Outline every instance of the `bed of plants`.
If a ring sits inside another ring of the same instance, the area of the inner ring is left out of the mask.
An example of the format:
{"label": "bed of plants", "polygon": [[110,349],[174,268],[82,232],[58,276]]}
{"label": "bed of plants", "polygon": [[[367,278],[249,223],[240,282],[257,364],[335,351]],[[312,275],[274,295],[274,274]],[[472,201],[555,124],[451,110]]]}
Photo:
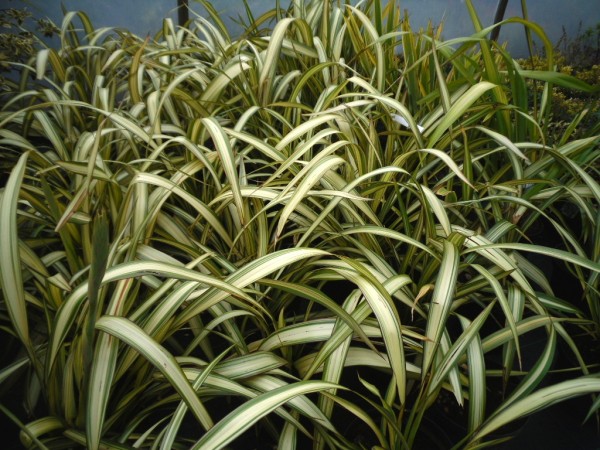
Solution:
{"label": "bed of plants", "polygon": [[[576,117],[578,123],[570,136],[576,138],[600,133],[600,100],[597,94],[569,89],[558,86],[552,86],[552,103],[550,129],[548,138],[557,141],[561,140],[566,130]],[[556,44],[553,58],[556,70],[575,77],[593,86],[600,86],[600,23],[594,27],[580,31],[572,38],[564,31],[562,36]],[[548,63],[544,56],[544,52],[534,52],[533,57],[519,61],[522,67],[528,69],[544,69]],[[537,91],[541,92],[545,86],[536,86]]]}
{"label": "bed of plants", "polygon": [[473,35],[442,42],[440,29],[413,30],[396,5],[372,0],[353,6],[345,2],[300,0],[252,18],[242,36],[232,38],[210,3],[204,3],[211,17],[194,17],[184,29],[167,20],[156,37],[143,39],[124,30],[95,29],[84,13],[67,13],[60,29],[60,47],[42,49],[26,64],[14,64],[21,74],[0,93],[1,188],[0,193],[0,329],[4,349],[0,370],[0,414],[19,429],[21,445],[27,448],[361,449],[483,448],[507,439],[525,417],[557,402],[584,395],[588,402],[588,421],[596,421],[600,380],[598,367],[600,243],[599,138],[596,127],[574,137],[580,113],[558,139],[549,139],[553,86],[594,94],[599,89],[555,69],[553,52],[543,30],[532,22],[509,18],[501,26],[523,26],[545,43],[547,67],[525,69],[487,35],[470,0],[464,6],[474,25]]}

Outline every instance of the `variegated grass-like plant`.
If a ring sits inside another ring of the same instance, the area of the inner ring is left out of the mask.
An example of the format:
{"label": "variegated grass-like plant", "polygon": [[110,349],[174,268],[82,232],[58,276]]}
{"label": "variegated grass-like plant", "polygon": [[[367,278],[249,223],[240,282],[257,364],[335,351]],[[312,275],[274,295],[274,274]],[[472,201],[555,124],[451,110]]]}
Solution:
{"label": "variegated grass-like plant", "polygon": [[[168,19],[156,38],[143,40],[123,30],[94,29],[83,13],[68,13],[62,25],[60,49],[44,48],[23,72],[18,90],[4,94],[0,122],[0,149],[12,168],[0,197],[1,319],[4,333],[20,346],[0,372],[1,384],[20,388],[30,404],[27,421],[2,405],[2,411],[20,424],[23,445],[38,448],[219,448],[252,445],[257,448],[413,448],[424,445],[433,412],[448,394],[464,413],[462,434],[451,439],[456,448],[481,448],[498,442],[497,429],[559,401],[600,391],[597,365],[586,359],[584,346],[599,337],[598,275],[600,271],[598,135],[550,146],[545,139],[552,84],[592,91],[585,83],[553,71],[551,47],[542,29],[530,22],[509,18],[541,37],[549,53],[547,71],[523,71],[502,46],[490,41],[469,0],[467,5],[476,33],[444,43],[438,29],[414,32],[395,4],[372,0],[356,6],[341,2],[299,0],[254,19],[243,36],[233,39],[211,5],[203,1],[211,18],[196,17],[187,28],[176,29]],[[556,294],[556,286],[532,254],[564,262],[577,287],[567,299]],[[576,360],[567,380],[545,386],[561,341]],[[522,344],[541,332],[540,352],[527,354]],[[550,245],[535,239],[541,225],[554,232]],[[544,95],[536,99],[525,80],[545,84]],[[260,27],[275,18],[272,31]],[[503,396],[490,395],[500,386]],[[590,417],[600,404],[590,405]]]}

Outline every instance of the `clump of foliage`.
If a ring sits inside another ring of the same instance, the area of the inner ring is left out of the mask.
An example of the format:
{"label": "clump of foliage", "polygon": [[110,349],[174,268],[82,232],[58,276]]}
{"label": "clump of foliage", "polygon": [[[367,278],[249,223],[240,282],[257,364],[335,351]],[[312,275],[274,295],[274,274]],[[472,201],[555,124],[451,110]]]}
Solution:
{"label": "clump of foliage", "polygon": [[[2,412],[19,425],[21,443],[30,448],[224,448],[228,446],[295,448],[481,448],[498,443],[504,426],[561,400],[600,392],[598,364],[589,354],[600,333],[600,187],[597,175],[599,136],[573,139],[572,132],[550,145],[547,119],[552,107],[551,95],[536,103],[529,80],[589,92],[595,88],[554,68],[552,48],[543,31],[530,22],[523,24],[539,35],[548,50],[547,67],[525,71],[502,47],[489,40],[470,1],[465,2],[476,30],[473,35],[443,43],[433,32],[414,32],[395,4],[372,0],[355,7],[345,2],[299,0],[258,17],[240,38],[232,38],[210,4],[203,1],[212,19],[198,17],[181,29],[168,20],[154,39],[142,39],[127,32],[93,28],[85,13],[66,14],[58,48],[42,48],[0,102],[0,146],[7,178],[0,195],[0,324],[10,349],[0,369],[0,389],[26,398],[26,412],[0,405]],[[460,431],[449,437],[434,426],[451,406]],[[560,267],[571,281],[566,295],[542,265]],[[523,343],[541,335],[538,353],[525,350]],[[559,347],[573,357],[568,364],[557,358]],[[569,375],[552,381],[551,367]],[[600,407],[590,399],[590,417]],[[540,228],[553,237],[541,240]]]}
{"label": "clump of foliage", "polygon": [[[555,85],[552,89],[552,103],[550,131],[550,138],[554,141],[559,140],[567,135],[576,138],[594,135],[600,133],[600,98],[598,92],[587,92],[568,89]],[[554,63],[558,72],[578,78],[591,86],[600,86],[600,23],[594,27],[578,33],[574,38],[569,38],[565,31],[559,41],[554,48]],[[535,54],[531,58],[518,61],[523,68],[537,70],[547,67],[548,62],[542,51],[542,56]],[[543,95],[543,86],[539,85],[537,89],[539,96]]]}
{"label": "clump of foliage", "polygon": [[565,59],[566,64],[576,67],[583,70],[588,69],[600,63],[600,22],[593,27],[589,27],[583,31],[581,25],[579,30],[574,37],[570,37],[564,29],[561,37],[555,47],[555,48]]}

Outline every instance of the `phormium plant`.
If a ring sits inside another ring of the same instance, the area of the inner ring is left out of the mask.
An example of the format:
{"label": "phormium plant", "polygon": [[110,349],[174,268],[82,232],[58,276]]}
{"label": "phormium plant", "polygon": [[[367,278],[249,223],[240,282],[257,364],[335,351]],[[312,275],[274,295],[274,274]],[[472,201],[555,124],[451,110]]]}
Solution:
{"label": "phormium plant", "polygon": [[[348,2],[298,0],[254,19],[240,38],[232,38],[212,6],[202,0],[210,17],[194,17],[184,29],[167,20],[156,37],[144,40],[123,30],[94,29],[85,13],[66,14],[58,48],[42,48],[21,70],[20,80],[2,95],[0,120],[3,184],[0,194],[0,322],[7,350],[0,369],[1,412],[20,428],[20,441],[26,448],[385,448],[484,448],[505,439],[506,426],[559,401],[600,392],[597,360],[593,359],[599,332],[600,221],[597,135],[548,139],[552,85],[593,93],[591,85],[554,69],[552,47],[541,28],[528,20],[506,19],[501,26],[525,26],[545,43],[547,67],[524,69],[497,43],[489,40],[470,1],[465,2],[476,33],[444,43],[435,29],[415,33],[395,2],[367,1],[355,7]],[[600,402],[590,399],[588,420],[592,421]],[[568,291],[561,290],[554,278],[572,280]],[[553,371],[568,374],[557,382],[549,379]],[[557,359],[558,348],[573,359]]]}

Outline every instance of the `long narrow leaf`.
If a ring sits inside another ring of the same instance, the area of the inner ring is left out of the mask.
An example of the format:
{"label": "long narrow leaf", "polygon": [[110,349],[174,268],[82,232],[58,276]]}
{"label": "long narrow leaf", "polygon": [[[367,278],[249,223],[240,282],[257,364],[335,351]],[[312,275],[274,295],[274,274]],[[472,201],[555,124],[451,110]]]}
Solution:
{"label": "long narrow leaf", "polygon": [[19,193],[25,171],[29,153],[25,152],[21,156],[8,179],[4,192],[0,192],[0,277],[3,293],[3,302],[6,306],[15,332],[31,356],[35,355],[30,340],[28,318],[18,245],[19,241],[17,219],[17,207],[19,199]]}
{"label": "long narrow leaf", "polygon": [[550,406],[556,403],[578,396],[600,392],[600,379],[596,377],[580,377],[555,384],[541,389],[523,398],[489,419],[473,437],[471,442],[475,442],[501,427],[513,421]]}
{"label": "long narrow leaf", "polygon": [[427,340],[424,347],[423,373],[427,372],[432,363],[441,341],[443,331],[445,328],[457,280],[459,257],[459,253],[455,244],[445,239],[442,261],[439,270],[429,310],[426,331]]}
{"label": "long narrow leaf", "polygon": [[263,417],[297,396],[339,387],[335,384],[315,381],[302,381],[277,388],[248,401],[226,416],[213,427],[199,440],[193,445],[192,450],[205,450],[221,448],[234,440],[246,430]]}
{"label": "long narrow leaf", "polygon": [[179,366],[171,354],[153,340],[140,328],[132,322],[122,317],[110,316],[103,316],[96,323],[96,328],[114,336],[136,350],[151,363],[166,377],[188,406],[202,426],[207,430],[213,427],[213,422],[208,412],[201,402]]}

